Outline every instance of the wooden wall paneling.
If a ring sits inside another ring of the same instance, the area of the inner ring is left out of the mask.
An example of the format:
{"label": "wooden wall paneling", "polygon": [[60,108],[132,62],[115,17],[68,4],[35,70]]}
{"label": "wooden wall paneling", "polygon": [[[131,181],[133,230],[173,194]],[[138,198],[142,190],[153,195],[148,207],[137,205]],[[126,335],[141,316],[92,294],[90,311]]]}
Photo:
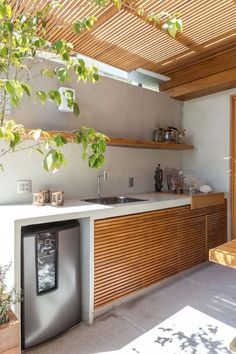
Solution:
{"label": "wooden wall paneling", "polygon": [[236,95],[232,95],[231,98],[231,116],[230,121],[231,119],[230,128],[230,158],[231,156],[230,163],[230,186],[231,208],[231,234],[232,238],[236,238],[236,139]]}

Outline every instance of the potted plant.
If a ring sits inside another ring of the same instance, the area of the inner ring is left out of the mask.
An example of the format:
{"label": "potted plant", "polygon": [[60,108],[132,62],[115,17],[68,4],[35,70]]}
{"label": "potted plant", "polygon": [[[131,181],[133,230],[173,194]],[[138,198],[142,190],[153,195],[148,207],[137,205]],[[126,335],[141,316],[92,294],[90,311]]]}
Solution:
{"label": "potted plant", "polygon": [[4,266],[0,266],[0,354],[7,353],[15,354],[19,352],[19,332],[20,334],[19,326],[19,322],[16,316],[12,310],[11,307],[21,301],[21,292],[14,288],[8,290],[6,283],[6,275],[11,265],[9,264]]}

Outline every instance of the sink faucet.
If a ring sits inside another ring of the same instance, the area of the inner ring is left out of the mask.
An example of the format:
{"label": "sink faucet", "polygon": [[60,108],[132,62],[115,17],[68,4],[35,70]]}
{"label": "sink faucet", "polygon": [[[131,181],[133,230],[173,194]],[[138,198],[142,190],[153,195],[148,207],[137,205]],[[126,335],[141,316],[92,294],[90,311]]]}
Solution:
{"label": "sink faucet", "polygon": [[101,193],[100,178],[102,177],[104,181],[107,181],[107,171],[104,171],[103,174],[99,175],[98,176],[98,183],[97,187],[98,187],[97,191],[98,195],[98,199],[101,199]]}

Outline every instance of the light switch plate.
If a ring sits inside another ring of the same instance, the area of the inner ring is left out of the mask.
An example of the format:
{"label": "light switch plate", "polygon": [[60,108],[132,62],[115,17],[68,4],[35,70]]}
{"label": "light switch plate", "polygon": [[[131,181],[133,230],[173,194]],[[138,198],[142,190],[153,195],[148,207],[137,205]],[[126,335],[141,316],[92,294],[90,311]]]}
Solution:
{"label": "light switch plate", "polygon": [[21,194],[30,193],[31,191],[31,180],[20,180],[18,181],[17,182],[17,194]]}

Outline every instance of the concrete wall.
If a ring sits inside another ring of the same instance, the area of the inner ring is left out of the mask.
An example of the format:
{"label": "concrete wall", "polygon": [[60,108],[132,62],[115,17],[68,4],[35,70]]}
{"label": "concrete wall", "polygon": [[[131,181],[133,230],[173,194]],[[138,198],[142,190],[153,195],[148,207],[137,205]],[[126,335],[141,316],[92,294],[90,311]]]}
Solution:
{"label": "concrete wall", "polygon": [[217,190],[228,192],[229,188],[230,148],[230,95],[236,93],[236,89],[229,90],[184,102],[183,117],[183,123],[189,134],[187,141],[195,145],[195,151],[190,154],[183,152],[183,169],[196,174],[203,178]]}
{"label": "concrete wall", "polygon": [[[30,128],[38,127],[50,130],[72,130],[84,125],[96,128],[110,136],[119,137],[130,137],[151,140],[153,130],[159,121],[162,126],[173,125],[180,126],[182,116],[182,103],[168,98],[166,95],[133,86],[104,77],[101,82],[94,85],[69,83],[68,87],[75,88],[81,111],[81,118],[77,121],[72,114],[59,113],[54,105],[49,103],[44,107],[37,103],[32,103],[26,99],[22,107],[16,111],[13,118]],[[40,156],[34,154],[28,160],[28,152],[19,152],[13,155],[4,157],[1,161],[4,165],[6,171],[2,174],[0,186],[0,204],[31,201],[31,195],[16,195],[16,181],[20,179],[31,179],[33,184],[33,192],[45,187],[55,190],[64,189],[67,198],[96,195],[96,177],[99,171],[89,169],[86,162],[82,161],[80,147],[72,145],[65,148],[68,159],[68,166],[54,175],[44,172],[40,165]],[[148,150],[108,147],[106,155],[106,163],[104,167],[108,172],[108,180],[103,187],[103,195],[111,195],[136,192],[154,191],[153,173],[158,162],[164,167],[168,165],[181,169],[182,153],[177,151]],[[48,81],[37,77],[35,81],[38,89],[47,89],[55,87],[58,83]],[[128,177],[135,177],[135,188],[128,189]]]}

